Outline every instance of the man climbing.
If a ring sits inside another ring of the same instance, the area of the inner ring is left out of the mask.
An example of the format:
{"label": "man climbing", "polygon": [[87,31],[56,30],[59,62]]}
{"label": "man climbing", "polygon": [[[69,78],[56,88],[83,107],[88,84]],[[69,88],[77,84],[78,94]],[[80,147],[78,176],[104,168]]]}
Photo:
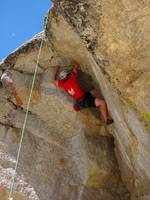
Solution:
{"label": "man climbing", "polygon": [[92,90],[88,92],[84,92],[80,85],[79,84],[77,78],[77,70],[79,66],[78,64],[74,64],[74,66],[72,72],[69,68],[69,70],[66,69],[60,70],[60,66],[57,66],[56,71],[54,75],[54,83],[59,87],[65,90],[68,94],[72,96],[75,101],[74,108],[75,111],[78,111],[82,109],[82,108],[93,107],[97,107],[100,111],[104,120],[105,124],[107,124],[108,125],[113,123],[113,119],[111,119],[108,115],[108,111],[107,106],[105,102],[102,98],[98,98],[95,90]]}
{"label": "man climbing", "polygon": [[23,105],[23,101],[21,99],[18,95],[16,88],[12,79],[12,74],[13,76],[12,70],[7,70],[2,74],[1,79],[1,81],[3,86],[6,91],[7,100],[11,101],[10,100],[10,99],[13,95],[14,96],[17,104],[17,106],[21,106]]}

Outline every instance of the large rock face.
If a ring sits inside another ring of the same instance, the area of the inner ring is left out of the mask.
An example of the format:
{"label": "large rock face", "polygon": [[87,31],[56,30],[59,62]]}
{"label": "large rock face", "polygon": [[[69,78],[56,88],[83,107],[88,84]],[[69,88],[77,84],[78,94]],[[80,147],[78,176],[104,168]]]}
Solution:
{"label": "large rock face", "polygon": [[[58,52],[51,49],[48,42],[43,45],[37,72],[37,76],[30,107],[28,119],[25,131],[24,140],[18,167],[14,190],[20,194],[34,200],[45,200],[49,199],[58,200],[68,200],[72,199],[76,200],[87,199],[91,199],[94,193],[96,199],[129,199],[129,194],[120,177],[120,173],[114,153],[113,138],[110,136],[111,128],[107,131],[100,120],[100,115],[94,110],[86,110],[80,113],[73,112],[73,101],[53,84],[52,79],[54,68],[58,63],[64,65],[70,62],[70,60],[59,55]],[[1,131],[0,137],[1,143],[1,154],[4,155],[1,160],[1,174],[3,174],[0,179],[1,186],[8,189],[11,183],[11,178],[16,161],[16,157],[20,138],[20,131],[23,125],[24,118],[34,70],[40,42],[45,35],[41,34],[17,50],[4,61],[1,66],[3,69],[9,66],[13,68],[14,73],[13,77],[20,96],[24,99],[24,110],[16,109],[14,105],[16,101],[12,98],[10,102],[6,98],[4,88],[1,88],[1,99],[0,103],[3,109],[0,113]],[[86,74],[79,78],[82,83],[82,77],[87,77]],[[10,192],[8,190],[6,195]]]}
{"label": "large rock face", "polygon": [[[145,200],[149,199],[150,178],[149,139],[149,86],[148,80],[149,42],[149,1],[116,1],[118,0],[109,1],[89,0],[71,1],[66,0],[58,1],[54,0],[54,7],[49,13],[46,26],[46,36],[42,33],[38,35],[11,54],[1,63],[0,70],[10,67],[14,70],[14,80],[19,93],[24,101],[24,110],[16,109],[13,97],[10,102],[6,98],[4,89],[2,87],[0,103],[1,107],[0,118],[0,174],[0,194],[5,199],[8,195],[15,164],[20,138],[20,132],[23,124],[34,71],[41,41],[46,38],[42,48],[37,70],[37,74],[28,117],[14,188],[14,199],[45,200],[49,199],[58,200],[125,200],[130,199],[129,189],[132,199]],[[55,86],[52,81],[56,64],[65,65],[71,64],[74,60],[78,61],[82,67],[79,76],[83,89],[88,90],[94,87],[101,91],[107,102],[109,110],[115,121],[111,128],[105,127],[100,119],[100,114],[94,109],[88,109],[78,113],[74,112],[72,107],[73,101]],[[147,77],[147,83],[143,80]],[[115,142],[115,154],[114,151],[114,140]]]}

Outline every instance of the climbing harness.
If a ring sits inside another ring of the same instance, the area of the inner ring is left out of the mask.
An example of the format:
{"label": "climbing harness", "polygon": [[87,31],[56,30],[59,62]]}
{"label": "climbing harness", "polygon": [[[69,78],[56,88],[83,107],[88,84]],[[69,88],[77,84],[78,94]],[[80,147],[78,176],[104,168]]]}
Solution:
{"label": "climbing harness", "polygon": [[[39,50],[36,64],[34,72],[34,76],[33,76],[31,88],[28,101],[27,106],[26,112],[24,120],[23,127],[21,133],[21,138],[19,143],[19,147],[18,150],[16,163],[14,171],[12,178],[12,183],[10,188],[9,197],[8,195],[8,200],[13,200],[12,193],[13,195],[13,190],[15,181],[16,173],[19,161],[21,150],[22,145],[23,141],[24,134],[27,121],[27,119],[29,111],[30,104],[32,96],[34,86],[36,77],[37,71],[39,64],[39,59],[40,57],[43,44],[44,44],[45,38],[42,38],[40,45],[40,46]],[[47,15],[45,22],[44,30],[45,30],[47,23],[48,17]]]}

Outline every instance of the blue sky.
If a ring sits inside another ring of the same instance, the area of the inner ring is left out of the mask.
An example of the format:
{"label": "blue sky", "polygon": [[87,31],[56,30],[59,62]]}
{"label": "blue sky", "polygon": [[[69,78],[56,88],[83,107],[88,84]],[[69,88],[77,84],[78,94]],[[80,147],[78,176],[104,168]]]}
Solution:
{"label": "blue sky", "polygon": [[7,56],[18,47],[26,41],[30,39],[37,33],[42,31],[43,29],[43,22],[44,18],[46,15],[48,10],[51,6],[51,1],[49,0],[1,0],[0,5],[0,27],[1,25],[0,32],[0,61],[5,57]]}

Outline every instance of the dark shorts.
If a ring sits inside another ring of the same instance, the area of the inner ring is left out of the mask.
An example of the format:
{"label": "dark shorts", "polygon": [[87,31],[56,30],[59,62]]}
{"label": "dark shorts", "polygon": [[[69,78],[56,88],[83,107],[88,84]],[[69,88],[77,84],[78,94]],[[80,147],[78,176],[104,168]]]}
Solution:
{"label": "dark shorts", "polygon": [[81,108],[96,107],[95,102],[95,97],[92,96],[90,92],[86,92],[84,97],[82,98],[84,99],[78,100],[77,99],[76,104]]}

